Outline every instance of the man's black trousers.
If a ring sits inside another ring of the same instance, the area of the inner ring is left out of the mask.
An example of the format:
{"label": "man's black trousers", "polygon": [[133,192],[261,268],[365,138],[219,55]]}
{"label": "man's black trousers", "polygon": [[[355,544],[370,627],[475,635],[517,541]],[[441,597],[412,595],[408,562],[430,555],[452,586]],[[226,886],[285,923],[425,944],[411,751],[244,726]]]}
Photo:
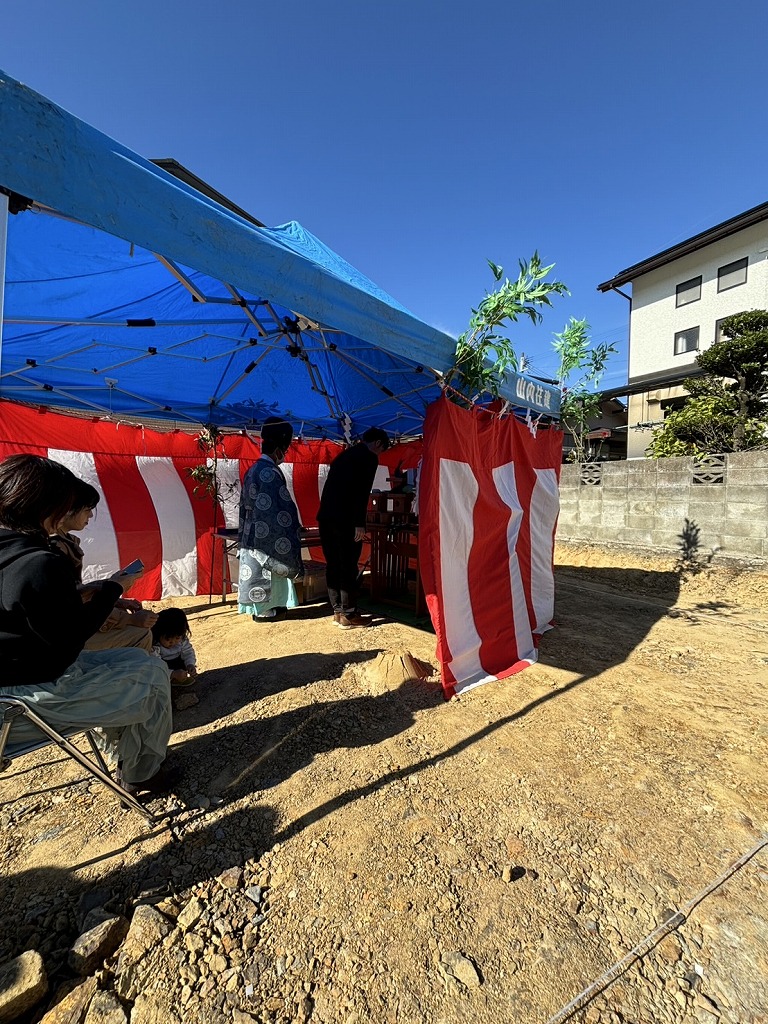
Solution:
{"label": "man's black trousers", "polygon": [[319,522],[321,544],[326,563],[326,580],[330,602],[335,612],[351,613],[355,611],[358,592],[358,565],[363,543],[354,541],[355,527],[325,522]]}

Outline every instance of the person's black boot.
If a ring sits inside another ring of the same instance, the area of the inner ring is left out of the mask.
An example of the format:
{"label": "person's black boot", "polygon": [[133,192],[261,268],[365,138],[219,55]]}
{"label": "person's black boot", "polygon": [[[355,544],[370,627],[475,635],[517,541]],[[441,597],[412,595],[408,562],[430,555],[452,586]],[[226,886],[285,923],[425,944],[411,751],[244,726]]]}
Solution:
{"label": "person's black boot", "polygon": [[142,793],[158,796],[170,792],[183,776],[183,770],[178,766],[169,766],[165,761],[158,770],[149,779],[135,783],[127,783],[122,776],[122,768],[117,769],[116,781],[129,793],[135,797]]}

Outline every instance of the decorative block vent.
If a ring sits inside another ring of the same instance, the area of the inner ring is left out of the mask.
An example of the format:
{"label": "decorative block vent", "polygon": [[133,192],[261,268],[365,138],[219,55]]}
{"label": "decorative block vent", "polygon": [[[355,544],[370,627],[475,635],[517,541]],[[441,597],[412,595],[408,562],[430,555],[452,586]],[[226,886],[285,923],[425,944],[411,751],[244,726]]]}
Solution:
{"label": "decorative block vent", "polygon": [[708,455],[695,458],[693,466],[693,484],[724,484],[726,474],[726,455]]}
{"label": "decorative block vent", "polygon": [[602,463],[583,463],[581,466],[581,475],[580,479],[582,485],[586,485],[599,486],[602,481]]}

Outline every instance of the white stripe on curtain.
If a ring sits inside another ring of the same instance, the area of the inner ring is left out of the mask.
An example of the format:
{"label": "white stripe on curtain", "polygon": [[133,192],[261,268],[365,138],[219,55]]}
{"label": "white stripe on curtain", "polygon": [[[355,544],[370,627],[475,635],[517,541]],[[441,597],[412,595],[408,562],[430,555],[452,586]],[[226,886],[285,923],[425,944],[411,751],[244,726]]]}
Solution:
{"label": "white stripe on curtain", "polygon": [[531,631],[517,546],[523,511],[517,489],[514,463],[510,462],[492,470],[493,480],[500,498],[512,510],[507,529],[507,544],[514,625],[518,660],[536,661],[536,654]]}
{"label": "white stripe on curtain", "polygon": [[197,561],[195,519],[187,491],[171,459],[136,456],[137,466],[151,497],[160,527],[162,547],[162,592],[164,596],[191,595],[197,594]]}
{"label": "white stripe on curtain", "polygon": [[92,453],[79,452],[49,448],[48,457],[66,466],[78,477],[95,487],[101,495],[101,500],[94,511],[94,515],[87,527],[79,536],[84,552],[83,582],[90,582],[107,577],[119,569],[119,552],[115,530],[109,508],[108,495],[98,477]]}
{"label": "white stripe on curtain", "polygon": [[550,628],[554,612],[554,592],[553,557],[554,534],[559,508],[559,491],[555,469],[536,469],[537,480],[532,494],[530,507],[531,551],[531,590],[535,621],[534,632],[541,634]]}
{"label": "white stripe on curtain", "polygon": [[474,541],[473,512],[478,493],[478,484],[470,466],[463,462],[441,459],[439,491],[440,500],[439,515],[440,559],[446,642],[451,653],[450,669],[457,682],[456,691],[465,690],[488,679],[479,658],[481,639],[475,626],[469,591],[468,568],[469,555]]}
{"label": "white stripe on curtain", "polygon": [[[220,500],[227,528],[237,528],[239,519],[240,479],[239,459],[218,459],[216,467],[216,477]],[[211,467],[213,460],[208,460]],[[221,525],[220,521],[217,525]]]}

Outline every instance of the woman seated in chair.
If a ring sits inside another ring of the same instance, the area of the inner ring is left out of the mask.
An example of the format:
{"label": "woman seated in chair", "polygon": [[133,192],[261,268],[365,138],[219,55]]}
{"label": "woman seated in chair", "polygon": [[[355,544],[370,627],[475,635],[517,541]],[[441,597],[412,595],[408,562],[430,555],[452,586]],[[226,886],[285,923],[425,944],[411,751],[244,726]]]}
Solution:
{"label": "woman seated in chair", "polygon": [[[100,580],[86,584],[82,583],[84,553],[76,534],[85,529],[92,518],[101,496],[95,487],[86,482],[76,478],[75,504],[68,514],[61,519],[57,527],[57,532],[48,538],[51,549],[65,555],[71,566],[83,601],[90,600],[95,592],[101,589],[104,581]],[[102,625],[85,643],[85,650],[104,650],[126,647],[139,647],[151,654],[154,642],[151,628],[157,621],[157,614],[143,608],[139,601],[120,597]]]}
{"label": "woman seated in chair", "polygon": [[[84,652],[85,640],[101,627],[122,593],[121,584],[108,579],[86,604],[82,601],[73,572],[65,559],[49,548],[48,536],[56,532],[60,519],[74,508],[78,480],[64,465],[33,455],[14,455],[0,464],[0,694],[24,699],[53,729],[102,728],[109,747],[116,755],[122,783],[132,792],[163,792],[171,782],[170,774],[163,769],[172,724],[169,674],[163,662],[136,648]],[[21,720],[14,727],[13,739],[23,743],[38,738],[35,729]]]}

